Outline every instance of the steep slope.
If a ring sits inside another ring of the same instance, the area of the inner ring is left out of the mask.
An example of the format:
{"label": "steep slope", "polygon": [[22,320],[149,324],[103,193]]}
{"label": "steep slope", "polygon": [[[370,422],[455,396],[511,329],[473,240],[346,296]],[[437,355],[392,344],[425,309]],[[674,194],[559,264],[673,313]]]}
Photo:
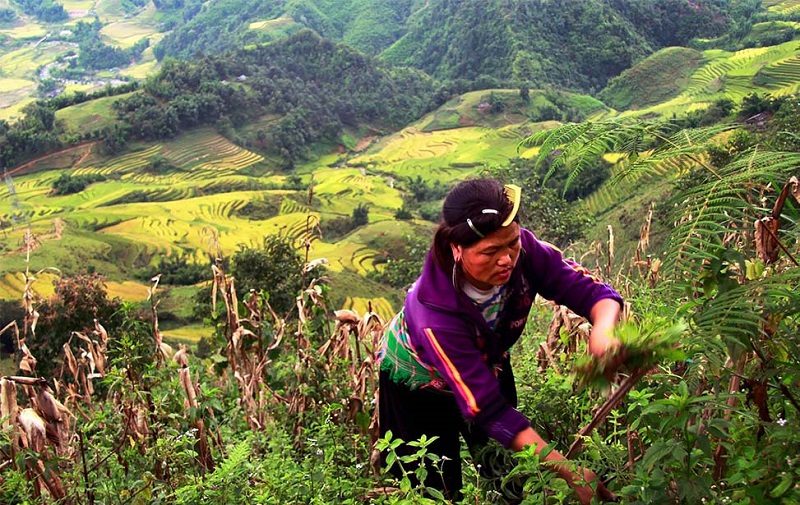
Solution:
{"label": "steep slope", "polygon": [[624,116],[658,115],[663,117],[703,108],[720,99],[729,99],[736,103],[749,93],[781,95],[797,92],[800,88],[800,41],[793,40],[775,45],[749,48],[736,51],[713,49],[700,52],[684,48],[668,48],[639,63],[616,78],[598,95],[610,105],[623,110]]}
{"label": "steep slope", "polygon": [[608,86],[602,90],[599,96],[605,103],[617,109],[640,108],[644,106],[651,105],[673,98],[686,88],[689,84],[689,79],[692,74],[703,62],[703,54],[699,51],[692,49],[680,47],[670,47],[661,50],[638,63],[610,81]]}
{"label": "steep slope", "polygon": [[367,54],[376,54],[404,35],[406,20],[415,7],[421,4],[419,0],[286,0],[267,2],[260,0],[221,0],[210,3],[197,2],[196,14],[186,17],[156,48],[156,55],[160,58],[167,56],[189,58],[198,52],[210,54],[232,49],[241,45],[275,40],[304,27],[310,28],[327,38],[343,42]]}
{"label": "steep slope", "polygon": [[554,84],[587,90],[602,87],[607,80],[660,47],[685,43],[694,36],[714,37],[725,31],[729,20],[724,10],[734,0],[669,0],[657,3],[629,0],[569,2],[534,0],[296,0],[266,2],[256,0],[220,0],[211,3],[197,4],[156,48],[156,56],[193,57],[197,52],[209,54],[244,44],[275,40],[305,25],[328,38],[344,42],[367,54],[380,54],[388,62],[420,68],[439,78],[473,80],[483,75],[504,81],[514,80],[535,86]]}

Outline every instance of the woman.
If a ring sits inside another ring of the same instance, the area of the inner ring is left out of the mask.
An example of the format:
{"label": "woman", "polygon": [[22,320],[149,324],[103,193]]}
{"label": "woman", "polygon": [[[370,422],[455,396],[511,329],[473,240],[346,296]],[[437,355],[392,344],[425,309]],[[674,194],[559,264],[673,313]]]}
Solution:
{"label": "woman", "polygon": [[[520,189],[488,179],[464,181],[450,191],[443,204],[442,219],[421,274],[408,293],[404,306],[387,328],[380,364],[380,432],[392,431],[394,437],[410,442],[423,435],[439,437],[428,449],[444,458],[441,469],[430,467],[424,485],[442,490],[450,499],[458,497],[462,484],[459,435],[463,435],[471,449],[491,438],[516,452],[531,444],[537,453],[548,444],[532,429],[529,420],[515,408],[517,399],[508,350],[520,337],[536,294],[563,304],[593,322],[588,349],[597,357],[620,344],[612,336],[622,301],[618,293],[591,276],[583,267],[562,257],[560,250],[542,241],[518,224]],[[585,483],[596,478],[591,471],[583,470],[581,479],[565,466],[555,465],[556,470],[577,492],[581,502],[588,503],[594,493]],[[554,450],[544,459],[555,462],[565,459]],[[600,485],[601,495],[608,492]]]}

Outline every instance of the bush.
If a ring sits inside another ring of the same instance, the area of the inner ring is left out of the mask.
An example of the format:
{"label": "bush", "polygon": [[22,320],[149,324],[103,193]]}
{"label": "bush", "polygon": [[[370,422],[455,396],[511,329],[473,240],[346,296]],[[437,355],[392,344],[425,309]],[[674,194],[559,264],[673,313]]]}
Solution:
{"label": "bush", "polygon": [[405,206],[402,207],[396,210],[394,215],[396,219],[401,220],[409,220],[413,218],[413,216],[410,210]]}
{"label": "bush", "polygon": [[53,195],[64,195],[77,193],[86,188],[89,184],[105,180],[104,176],[97,174],[92,174],[72,176],[65,172],[60,175],[53,183],[51,193]]}
{"label": "bush", "polygon": [[269,293],[269,302],[277,312],[282,313],[290,311],[295,306],[295,298],[301,287],[303,261],[289,238],[274,235],[265,237],[262,248],[253,248],[246,246],[240,246],[239,250],[233,255],[231,272],[236,280],[237,292],[241,300],[252,289],[257,291],[263,289]]}
{"label": "bush", "polygon": [[80,331],[91,334],[94,329],[94,319],[98,320],[111,335],[121,324],[122,314],[117,313],[123,303],[117,298],[112,299],[108,297],[103,277],[95,273],[60,278],[54,281],[55,294],[38,308],[41,315],[35,337],[27,343],[38,361],[37,374],[51,377],[59,363],[63,344],[70,339],[73,331]]}

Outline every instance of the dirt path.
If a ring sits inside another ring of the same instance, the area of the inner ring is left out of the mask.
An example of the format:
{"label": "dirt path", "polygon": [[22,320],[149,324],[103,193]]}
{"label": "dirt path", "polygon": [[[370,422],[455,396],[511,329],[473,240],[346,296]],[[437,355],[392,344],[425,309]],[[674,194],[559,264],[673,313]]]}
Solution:
{"label": "dirt path", "polygon": [[98,141],[90,141],[43,155],[33,159],[8,171],[7,170],[7,175],[23,175],[38,163],[54,157],[78,151],[81,149],[88,147],[85,153],[83,153],[79,159],[71,164],[71,167],[75,167],[84,161],[92,153],[92,149],[97,142]]}

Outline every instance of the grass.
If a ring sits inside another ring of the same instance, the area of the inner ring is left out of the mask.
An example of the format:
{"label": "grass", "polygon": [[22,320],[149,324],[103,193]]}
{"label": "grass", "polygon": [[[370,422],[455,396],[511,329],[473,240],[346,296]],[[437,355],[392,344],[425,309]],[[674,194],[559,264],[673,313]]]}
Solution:
{"label": "grass", "polygon": [[113,124],[115,118],[115,114],[111,107],[112,103],[117,100],[125,98],[131,94],[121,95],[101,98],[75,105],[56,111],[56,119],[63,121],[65,129],[69,132],[83,134]]}
{"label": "grass", "polygon": [[12,27],[0,28],[0,34],[5,35],[13,39],[33,39],[42,37],[47,33],[47,29],[43,26],[33,22],[26,22]]}
{"label": "grass", "polygon": [[7,107],[0,108],[0,119],[13,122],[23,116],[22,109],[27,105],[35,101],[35,98],[23,98],[22,100],[18,101],[11,105]]}
{"label": "grass", "polygon": [[159,63],[154,59],[132,65],[120,71],[120,75],[140,80],[144,79],[148,76],[157,72],[160,67]]}

